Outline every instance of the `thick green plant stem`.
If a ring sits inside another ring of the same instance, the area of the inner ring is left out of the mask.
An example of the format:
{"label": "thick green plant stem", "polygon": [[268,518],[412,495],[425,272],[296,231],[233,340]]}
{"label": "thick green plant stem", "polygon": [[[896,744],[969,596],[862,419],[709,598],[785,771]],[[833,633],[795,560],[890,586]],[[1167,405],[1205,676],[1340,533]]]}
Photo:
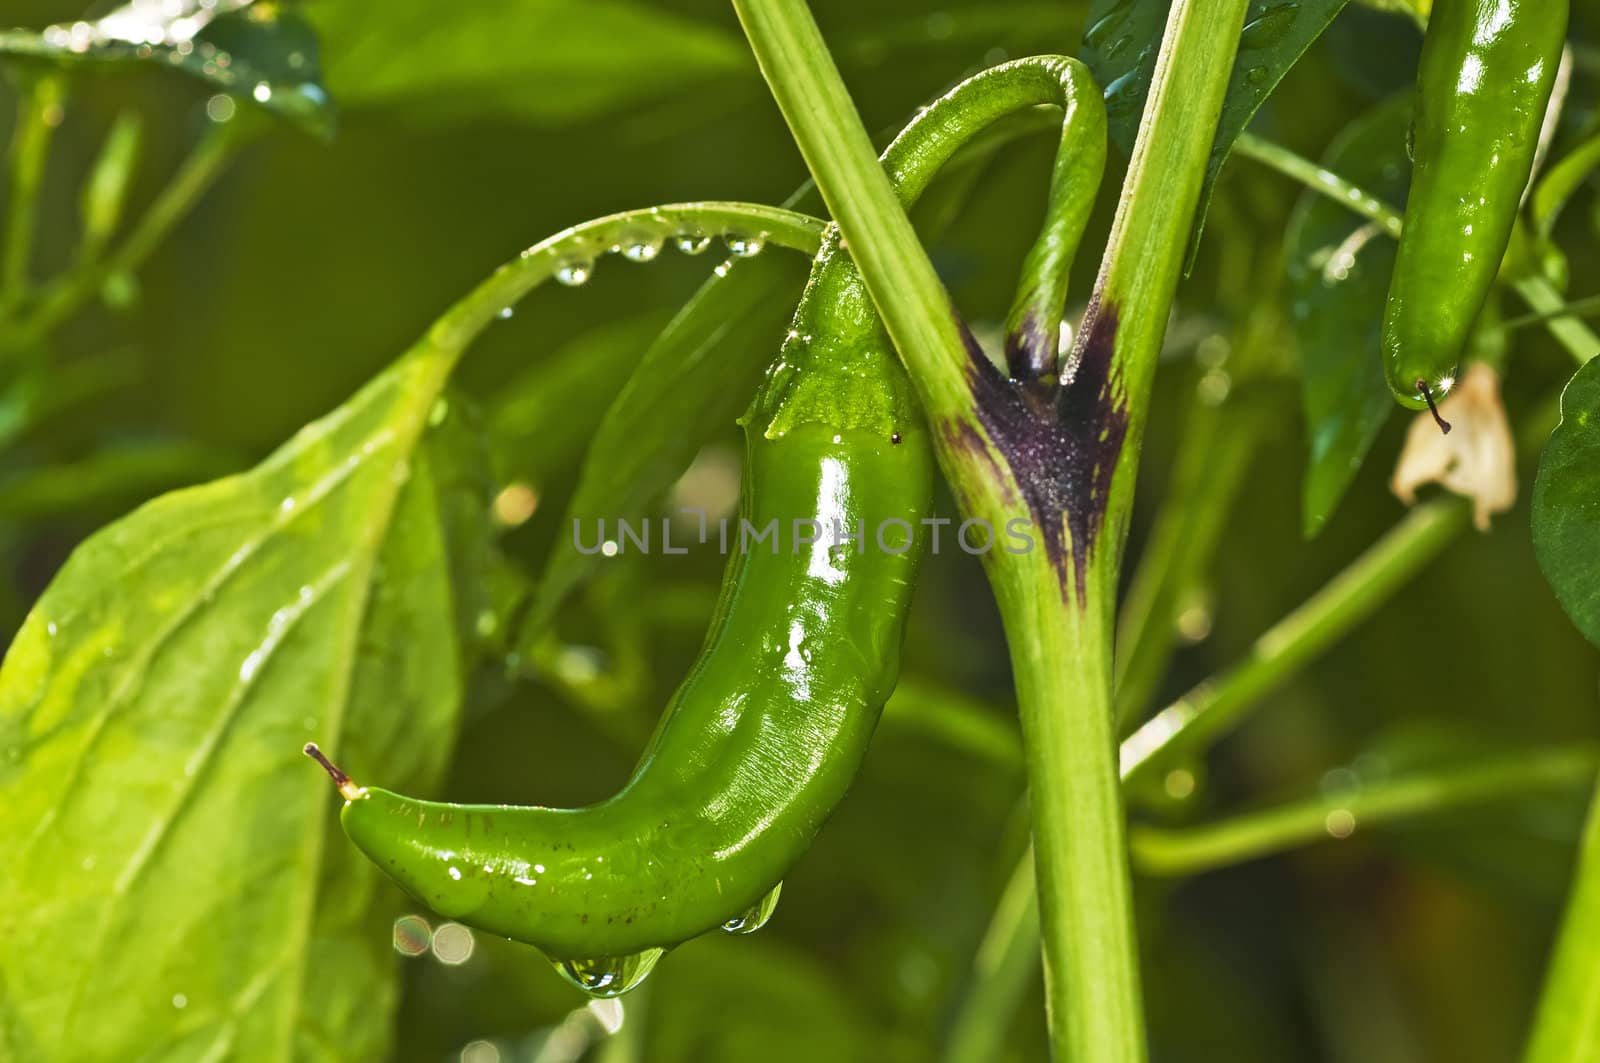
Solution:
{"label": "thick green plant stem", "polygon": [[[1244,13],[1245,0],[1180,0],[1172,13],[1143,130],[1099,291],[1124,305],[1129,326],[1113,344],[1117,317],[1102,314],[1087,372],[1081,346],[1071,364],[1090,381],[1112,369],[1117,383],[1090,397],[1090,409],[1066,427],[1110,448],[1090,460],[1122,471],[1111,497],[1093,493],[1086,508],[1037,503],[1037,491],[1059,484],[1059,468],[1018,468],[1015,440],[998,440],[988,421],[1017,394],[989,390],[987,408],[978,396],[964,334],[881,168],[812,18],[801,0],[734,1],[761,67],[934,423],[942,466],[967,517],[1001,522],[1033,516],[1062,544],[1065,558],[1045,549],[986,559],[1007,632],[1027,748],[1052,1045],[1058,1059],[1142,1060],[1144,1045],[1120,802],[1112,753],[1110,654],[1116,565],[1125,528],[1137,443],[1124,449],[1087,420],[1098,415],[1139,426]],[[1036,319],[1023,356],[1007,359],[1015,383],[1052,385],[1051,356],[1038,353],[1048,339]],[[1044,453],[1057,462],[1071,460],[1052,442]],[[1094,548],[1101,528],[1111,530],[1110,548]],[[1024,432],[1048,424],[1036,415]],[[1013,313],[1013,326],[1028,318],[1025,310]]]}
{"label": "thick green plant stem", "polygon": [[6,210],[4,253],[0,258],[0,318],[10,318],[27,297],[30,285],[29,271],[32,255],[38,198],[51,139],[61,116],[65,82],[60,75],[52,73],[30,73],[24,81],[18,102],[17,122],[10,151],[9,194]]}
{"label": "thick green plant stem", "polygon": [[1135,864],[1142,872],[1157,875],[1189,875],[1248,861],[1331,838],[1344,839],[1359,829],[1534,792],[1580,787],[1594,778],[1598,752],[1592,747],[1506,752],[1470,762],[1411,772],[1399,777],[1244,814],[1209,824],[1174,829],[1138,825],[1130,830],[1130,846]]}
{"label": "thick green plant stem", "polygon": [[1596,946],[1600,939],[1600,792],[1592,801],[1579,851],[1577,867],[1522,1063],[1577,1063],[1600,1058],[1600,964]]}

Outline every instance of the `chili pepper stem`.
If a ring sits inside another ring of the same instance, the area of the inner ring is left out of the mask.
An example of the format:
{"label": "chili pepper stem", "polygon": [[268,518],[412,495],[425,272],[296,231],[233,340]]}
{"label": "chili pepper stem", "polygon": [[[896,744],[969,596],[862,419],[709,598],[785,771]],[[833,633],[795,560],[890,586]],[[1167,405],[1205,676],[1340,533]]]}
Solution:
{"label": "chili pepper stem", "polygon": [[348,801],[356,800],[365,793],[365,789],[357,784],[328,758],[314,742],[307,742],[303,748],[304,754],[318,762],[327,772],[342,796]]}

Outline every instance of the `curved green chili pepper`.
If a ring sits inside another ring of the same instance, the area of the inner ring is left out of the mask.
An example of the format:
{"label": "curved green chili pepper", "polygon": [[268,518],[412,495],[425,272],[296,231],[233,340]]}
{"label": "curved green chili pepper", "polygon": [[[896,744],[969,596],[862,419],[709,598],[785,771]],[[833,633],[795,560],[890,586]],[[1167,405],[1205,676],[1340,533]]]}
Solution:
{"label": "curved green chili pepper", "polygon": [[[664,948],[716,927],[751,930],[770,914],[777,883],[799,857],[854,778],[882,706],[894,686],[902,631],[922,544],[933,466],[930,440],[910,386],[835,227],[829,228],[784,346],[744,418],[747,452],[740,530],[776,528],[776,540],[736,542],[705,648],[666,712],[629,782],[614,797],[582,809],[444,804],[358,786],[310,745],[347,800],[340,820],[351,839],[408,892],[444,915],[541,947],[585,990],[609,996],[637,984]],[[921,113],[885,154],[885,166],[908,203],[981,127],[1007,112],[1053,102],[1067,118],[1052,183],[1051,214],[1029,259],[1013,319],[1028,335],[1045,329],[1052,360],[1068,270],[1100,180],[1105,125],[1099,90],[1075,60],[1047,58],[1014,62],[973,78]],[[1012,345],[1016,372],[1053,372],[1030,343]]]}
{"label": "curved green chili pepper", "polygon": [[1462,349],[1498,271],[1530,172],[1564,41],[1568,14],[1568,0],[1436,0],[1426,33],[1418,77],[1418,96],[1413,133],[1414,167],[1398,255],[1389,290],[1383,328],[1383,357],[1388,384],[1400,404],[1418,410],[1430,405],[1454,385]]}

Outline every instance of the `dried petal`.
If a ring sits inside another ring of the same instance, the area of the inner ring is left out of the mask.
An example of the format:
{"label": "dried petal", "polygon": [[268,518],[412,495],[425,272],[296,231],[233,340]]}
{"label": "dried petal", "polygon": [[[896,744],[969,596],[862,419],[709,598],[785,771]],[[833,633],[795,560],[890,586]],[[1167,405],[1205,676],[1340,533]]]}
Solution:
{"label": "dried petal", "polygon": [[1391,482],[1391,490],[1407,505],[1414,503],[1417,487],[1433,481],[1474,502],[1474,522],[1481,532],[1489,529],[1490,515],[1510,509],[1516,498],[1514,450],[1501,396],[1498,374],[1485,363],[1473,363],[1455,389],[1439,405],[1440,415],[1454,426],[1450,434],[1442,434],[1430,414],[1419,414],[1411,425]]}

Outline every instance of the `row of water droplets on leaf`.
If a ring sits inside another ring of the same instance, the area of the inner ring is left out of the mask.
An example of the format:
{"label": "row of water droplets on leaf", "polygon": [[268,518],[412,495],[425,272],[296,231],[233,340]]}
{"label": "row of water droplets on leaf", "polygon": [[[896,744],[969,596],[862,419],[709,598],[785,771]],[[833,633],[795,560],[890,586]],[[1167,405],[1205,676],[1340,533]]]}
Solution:
{"label": "row of water droplets on leaf", "polygon": [[[634,989],[646,979],[666,952],[666,948],[650,948],[630,955],[573,960],[552,960],[554,967],[567,981],[591,997],[612,998]],[[747,910],[725,921],[720,928],[727,933],[741,935],[753,933],[767,925],[776,910],[782,887],[781,881]]]}
{"label": "row of water droplets on leaf", "polygon": [[[661,237],[637,235],[605,248],[604,252],[618,254],[629,262],[646,263],[656,260],[666,241]],[[569,287],[582,286],[593,274],[595,263],[593,257],[579,257],[566,258],[556,268],[553,275],[557,282]],[[766,234],[725,233],[722,238],[729,255],[735,259],[751,258],[760,253],[766,245]],[[672,244],[683,254],[693,256],[701,255],[711,245],[711,237],[696,230],[672,236]],[[718,269],[719,275],[727,272],[725,264]]]}

